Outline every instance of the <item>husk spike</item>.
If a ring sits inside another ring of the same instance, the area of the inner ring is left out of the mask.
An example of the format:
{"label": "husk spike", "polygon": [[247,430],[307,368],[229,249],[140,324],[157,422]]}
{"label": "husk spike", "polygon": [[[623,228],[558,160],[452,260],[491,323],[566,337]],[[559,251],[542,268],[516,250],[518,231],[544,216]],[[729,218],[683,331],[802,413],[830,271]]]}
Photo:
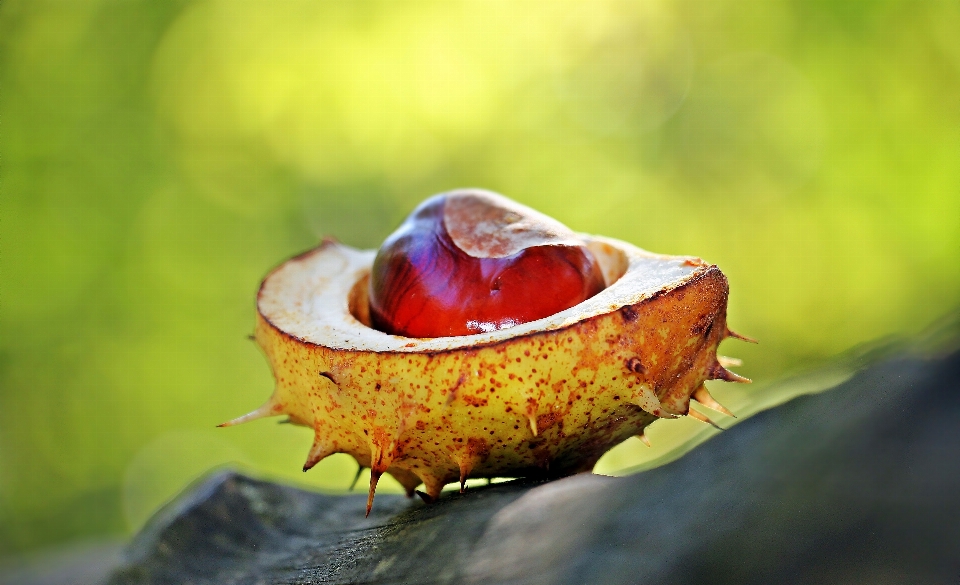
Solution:
{"label": "husk spike", "polygon": [[750,383],[753,381],[748,378],[741,376],[726,369],[718,363],[716,363],[710,372],[709,380],[721,380],[730,382],[745,383]]}
{"label": "husk spike", "polygon": [[219,428],[234,426],[262,418],[274,416],[282,414],[282,410],[275,404],[271,398],[257,409],[246,414],[218,425]]}
{"label": "husk spike", "polygon": [[691,398],[706,407],[724,414],[731,417],[736,418],[734,414],[715,399],[709,392],[705,385],[701,385],[692,395]]}
{"label": "husk spike", "polygon": [[662,410],[662,406],[659,399],[653,389],[647,384],[642,383],[638,385],[638,389],[634,394],[632,402],[648,413],[653,414],[657,416],[661,416]]}
{"label": "husk spike", "polygon": [[383,472],[381,472],[371,468],[371,473],[370,484],[368,494],[368,500],[367,500],[365,517],[369,517],[370,511],[371,511],[375,495],[376,488],[379,480]]}
{"label": "husk spike", "polygon": [[428,472],[421,473],[423,474],[418,474],[423,484],[425,491],[419,491],[415,492],[427,503],[431,503],[437,500],[439,497],[443,487],[445,485],[442,479],[433,475]]}
{"label": "husk spike", "polygon": [[305,472],[312,468],[318,463],[326,457],[335,453],[336,449],[333,444],[329,443],[321,434],[320,429],[315,429],[315,438],[303,467],[303,471]]}
{"label": "husk spike", "polygon": [[694,419],[699,421],[710,425],[719,430],[725,430],[718,425],[708,417],[704,414],[692,408],[688,409],[688,416]]}
{"label": "husk spike", "polygon": [[743,363],[741,359],[736,358],[727,356],[718,355],[717,358],[718,363],[725,368],[742,366]]}
{"label": "husk spike", "polygon": [[748,336],[740,334],[728,328],[725,337],[738,339],[746,342],[751,343],[757,344],[758,342],[757,340]]}

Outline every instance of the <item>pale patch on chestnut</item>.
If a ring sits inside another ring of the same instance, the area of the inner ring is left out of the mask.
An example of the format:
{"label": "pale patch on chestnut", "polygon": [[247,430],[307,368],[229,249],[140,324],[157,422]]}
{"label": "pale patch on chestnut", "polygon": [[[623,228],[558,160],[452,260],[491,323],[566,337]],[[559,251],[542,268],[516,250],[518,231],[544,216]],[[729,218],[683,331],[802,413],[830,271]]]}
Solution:
{"label": "pale patch on chestnut", "polygon": [[539,246],[550,245],[578,247],[584,244],[583,240],[563,224],[548,216],[492,192],[481,190],[464,190],[445,194],[446,200],[443,217],[444,223],[452,241],[468,255],[478,258],[501,258],[513,255],[525,249]]}

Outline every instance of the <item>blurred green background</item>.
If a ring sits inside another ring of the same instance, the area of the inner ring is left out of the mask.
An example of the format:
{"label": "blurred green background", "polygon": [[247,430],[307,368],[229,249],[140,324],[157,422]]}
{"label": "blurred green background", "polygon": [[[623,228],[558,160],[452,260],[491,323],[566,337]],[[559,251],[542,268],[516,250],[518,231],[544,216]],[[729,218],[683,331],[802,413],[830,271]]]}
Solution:
{"label": "blurred green background", "polygon": [[[73,539],[130,534],[164,500],[210,467],[232,461],[264,476],[345,491],[356,467],[346,456],[334,456],[306,475],[299,472],[311,432],[265,421],[229,430],[213,426],[261,404],[273,384],[266,363],[250,341],[257,283],[270,268],[329,234],[355,246],[376,247],[416,203],[431,194],[462,185],[501,191],[582,231],[613,236],[657,252],[700,255],[723,268],[731,283],[730,323],[763,343],[755,347],[731,341],[722,351],[746,359],[741,372],[759,381],[749,389],[714,387],[720,400],[763,402],[763,381],[817,365],[866,340],[918,331],[956,308],[960,292],[960,7],[957,1],[826,0],[366,1],[2,0],[0,12],[0,558]],[[631,440],[605,470],[633,465],[648,456]]]}

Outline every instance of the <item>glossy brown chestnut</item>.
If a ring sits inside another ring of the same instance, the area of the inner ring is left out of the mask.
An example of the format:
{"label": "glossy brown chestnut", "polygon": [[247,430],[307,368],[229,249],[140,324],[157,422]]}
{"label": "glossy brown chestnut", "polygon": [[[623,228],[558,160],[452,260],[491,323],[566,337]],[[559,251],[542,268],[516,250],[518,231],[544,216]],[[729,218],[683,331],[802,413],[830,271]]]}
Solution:
{"label": "glossy brown chestnut", "polygon": [[578,304],[604,289],[605,283],[597,261],[576,234],[555,220],[496,194],[475,190],[462,190],[434,196],[417,207],[397,230],[387,238],[375,258],[370,281],[370,313],[373,327],[387,333],[409,337],[441,337],[467,335],[497,330],[546,317]]}

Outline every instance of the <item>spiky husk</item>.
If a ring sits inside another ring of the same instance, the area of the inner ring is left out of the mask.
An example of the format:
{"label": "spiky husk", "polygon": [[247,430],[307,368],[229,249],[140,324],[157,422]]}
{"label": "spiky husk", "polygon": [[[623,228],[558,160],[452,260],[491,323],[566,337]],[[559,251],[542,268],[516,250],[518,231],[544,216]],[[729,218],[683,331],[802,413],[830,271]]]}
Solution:
{"label": "spiky husk", "polygon": [[632,436],[642,435],[644,428],[659,417],[687,415],[714,424],[703,414],[690,409],[691,396],[710,408],[730,414],[711,397],[703,385],[705,380],[747,381],[723,368],[715,352],[724,337],[741,337],[726,328],[727,280],[717,267],[700,263],[689,277],[634,304],[623,305],[560,329],[531,333],[485,345],[432,352],[363,351],[331,348],[299,339],[279,329],[262,313],[258,313],[255,340],[264,350],[277,381],[274,393],[261,408],[224,425],[275,415],[288,415],[292,422],[313,428],[315,436],[304,471],[333,453],[347,453],[372,472],[368,510],[380,475],[390,473],[411,493],[422,482],[427,500],[437,498],[444,484],[469,478],[537,476],[556,477],[589,470],[606,451]]}

